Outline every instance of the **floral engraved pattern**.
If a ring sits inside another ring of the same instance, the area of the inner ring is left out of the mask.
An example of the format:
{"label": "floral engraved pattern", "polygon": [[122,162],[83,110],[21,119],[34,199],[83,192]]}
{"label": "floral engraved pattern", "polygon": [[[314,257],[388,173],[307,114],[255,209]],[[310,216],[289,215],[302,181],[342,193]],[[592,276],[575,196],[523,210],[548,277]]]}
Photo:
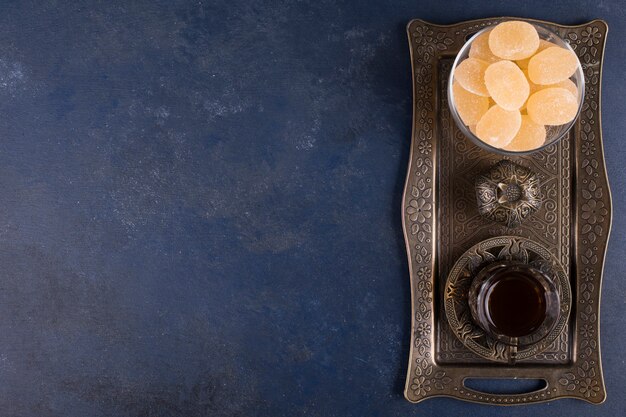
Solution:
{"label": "floral engraved pattern", "polygon": [[447,376],[445,371],[435,371],[432,364],[425,360],[417,360],[416,366],[412,383],[410,388],[418,395],[425,395],[433,389],[436,390],[442,390],[453,380],[448,376]]}
{"label": "floral engraved pattern", "polygon": [[596,397],[601,390],[600,385],[597,379],[595,379],[596,373],[594,366],[595,362],[591,361],[584,361],[581,366],[578,366],[575,373],[571,372],[565,373],[562,378],[560,378],[558,382],[565,387],[566,391],[579,391],[585,398]]}
{"label": "floral engraved pattern", "polygon": [[583,212],[581,216],[583,219],[588,221],[592,225],[598,222],[604,222],[604,216],[608,215],[608,211],[605,207],[602,201],[591,200],[581,206]]}
{"label": "floral engraved pattern", "polygon": [[423,266],[425,267],[420,267],[417,272],[417,277],[419,278],[420,282],[422,282],[427,279],[430,278],[431,273],[430,268]]}
{"label": "floral engraved pattern", "polygon": [[416,51],[422,58],[417,60],[423,62],[428,62],[435,57],[435,52],[445,50],[453,43],[452,39],[446,36],[446,33],[442,32],[435,33],[434,30],[426,26],[419,26],[414,29],[412,35],[417,46]]}
{"label": "floral engraved pattern", "polygon": [[418,149],[420,153],[425,154],[430,154],[432,150],[432,144],[429,142],[425,141],[421,141],[418,146]]}
{"label": "floral engraved pattern", "polygon": [[585,338],[589,338],[593,337],[595,333],[595,330],[591,325],[587,324],[586,324],[581,327],[581,335]]}
{"label": "floral engraved pattern", "polygon": [[432,97],[433,92],[431,87],[426,85],[420,85],[417,89],[415,94],[423,99],[428,99]]}
{"label": "floral engraved pattern", "polygon": [[424,323],[420,323],[416,328],[416,333],[421,337],[427,336],[430,334],[431,330],[431,326],[428,324]]}
{"label": "floral engraved pattern", "polygon": [[432,177],[433,169],[433,150],[434,136],[433,127],[435,116],[435,100],[434,87],[432,82],[438,53],[453,44],[453,40],[443,32],[423,24],[417,24],[410,31],[413,54],[413,77],[415,85],[414,110],[415,133],[413,147],[414,151],[413,172],[408,190],[405,210],[408,228],[414,241],[413,269],[416,284],[414,295],[414,340],[412,352],[415,358],[413,375],[407,386],[414,398],[424,397],[433,391],[442,389],[445,384],[449,383],[450,378],[436,370],[431,357],[433,326],[432,304],[433,300],[432,238],[434,214]]}
{"label": "floral engraved pattern", "polygon": [[413,384],[411,385],[411,389],[413,390],[416,395],[424,395],[431,390],[430,383],[430,379],[426,379],[426,377],[424,376],[418,376],[413,379]]}
{"label": "floral engraved pattern", "polygon": [[431,213],[432,205],[423,198],[419,198],[411,200],[408,209],[407,207],[407,212],[411,221],[416,221],[419,223],[424,223],[426,219],[431,217]]}
{"label": "floral engraved pattern", "polygon": [[581,36],[581,43],[585,44],[590,47],[599,43],[602,35],[597,27],[588,27],[582,31]]}
{"label": "floral engraved pattern", "polygon": [[433,43],[433,39],[434,31],[430,28],[426,26],[417,26],[414,30],[413,34],[412,34],[415,39],[415,44],[423,46],[428,45]]}
{"label": "floral engraved pattern", "polygon": [[581,279],[586,283],[594,282],[595,278],[595,272],[593,269],[586,267],[583,271],[581,275]]}
{"label": "floral engraved pattern", "polygon": [[432,211],[433,207],[431,202],[432,188],[427,186],[427,182],[422,178],[411,190],[411,194],[414,198],[410,200],[406,211],[412,224],[411,227],[411,233],[415,235],[416,234],[419,241],[424,242],[427,238],[427,234],[431,234],[432,230],[430,223],[432,216]]}
{"label": "floral engraved pattern", "polygon": [[592,156],[595,152],[596,151],[595,146],[596,145],[591,142],[584,142],[581,149],[582,153],[587,156]]}
{"label": "floral engraved pattern", "polygon": [[580,382],[580,391],[584,396],[588,398],[592,396],[595,397],[600,390],[600,387],[598,381],[590,378],[586,378]]}
{"label": "floral engraved pattern", "polygon": [[590,25],[583,29],[579,36],[572,32],[568,36],[581,61],[585,74],[586,87],[585,100],[580,117],[580,136],[582,140],[580,151],[583,157],[580,166],[582,188],[580,192],[581,197],[579,230],[582,237],[578,251],[581,265],[578,284],[580,308],[577,314],[579,322],[577,329],[578,335],[578,353],[582,363],[571,371],[563,374],[558,383],[569,392],[574,392],[591,401],[595,401],[604,396],[603,385],[601,378],[597,328],[599,319],[597,302],[600,288],[598,281],[597,266],[601,261],[605,247],[608,227],[606,223],[610,220],[610,203],[603,169],[599,126],[596,122],[599,116],[598,94],[599,90],[599,61],[598,46],[602,41],[603,33],[598,27]]}

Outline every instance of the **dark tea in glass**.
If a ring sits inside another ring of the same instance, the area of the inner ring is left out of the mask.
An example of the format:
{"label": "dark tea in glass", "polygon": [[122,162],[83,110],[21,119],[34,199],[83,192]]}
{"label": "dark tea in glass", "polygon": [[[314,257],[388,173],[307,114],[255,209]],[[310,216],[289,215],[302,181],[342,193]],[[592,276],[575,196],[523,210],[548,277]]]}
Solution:
{"label": "dark tea in glass", "polygon": [[527,264],[505,261],[500,261],[484,267],[474,279],[470,288],[468,302],[474,321],[493,337],[505,343],[512,345],[522,345],[535,343],[545,337],[554,326],[559,315],[559,295],[555,284],[552,278],[537,268]]}
{"label": "dark tea in glass", "polygon": [[495,273],[488,287],[484,299],[484,308],[487,318],[497,332],[510,337],[519,337],[528,335],[538,329],[545,319],[546,315],[546,294],[544,288],[533,276],[525,271],[509,271],[504,268]]}

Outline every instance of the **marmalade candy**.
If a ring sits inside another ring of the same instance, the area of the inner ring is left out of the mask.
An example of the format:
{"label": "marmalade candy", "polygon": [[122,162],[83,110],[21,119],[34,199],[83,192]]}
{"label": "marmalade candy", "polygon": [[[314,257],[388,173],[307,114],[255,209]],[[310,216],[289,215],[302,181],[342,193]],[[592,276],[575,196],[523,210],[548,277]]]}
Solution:
{"label": "marmalade candy", "polygon": [[486,88],[484,79],[485,71],[489,65],[489,63],[475,58],[467,58],[458,64],[455,70],[455,79],[463,88],[472,93],[482,96],[487,97],[490,95]]}
{"label": "marmalade candy", "polygon": [[501,148],[509,144],[513,139],[519,130],[521,125],[521,115],[518,110],[510,111],[504,109],[496,104],[488,110],[479,121],[476,127],[476,134],[479,139],[488,144],[494,147]]}
{"label": "marmalade candy", "polygon": [[527,111],[529,116],[535,123],[545,125],[560,125],[568,123],[576,117],[578,110],[578,98],[565,88],[543,88],[529,97],[527,105]]}
{"label": "marmalade candy", "polygon": [[453,84],[453,96],[457,111],[463,122],[467,125],[475,125],[489,108],[489,98],[474,94],[464,89],[456,80]]}
{"label": "marmalade candy", "polygon": [[575,72],[578,66],[578,58],[571,51],[555,46],[546,49],[533,56],[528,63],[528,75],[530,80],[536,84],[545,85],[554,84],[570,78]]}
{"label": "marmalade candy", "polygon": [[539,36],[536,29],[530,23],[519,21],[509,21],[498,24],[490,33],[489,38],[489,46],[493,54],[503,59],[510,60],[520,60],[531,57],[535,53],[539,46]]}
{"label": "marmalade candy", "polygon": [[489,65],[485,72],[484,79],[487,91],[493,100],[501,107],[506,110],[517,110],[521,108],[527,100],[530,90],[529,84],[523,72],[517,65],[510,61],[503,60]]}

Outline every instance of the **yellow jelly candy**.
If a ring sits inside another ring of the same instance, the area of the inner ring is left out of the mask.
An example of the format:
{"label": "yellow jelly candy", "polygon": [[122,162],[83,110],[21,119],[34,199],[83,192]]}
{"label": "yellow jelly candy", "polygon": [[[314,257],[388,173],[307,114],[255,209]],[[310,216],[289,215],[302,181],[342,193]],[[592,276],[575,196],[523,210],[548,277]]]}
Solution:
{"label": "yellow jelly candy", "polygon": [[531,58],[528,65],[528,74],[531,81],[537,84],[544,85],[554,84],[567,79],[573,75],[578,67],[578,58],[571,51],[558,47],[549,47]]}
{"label": "yellow jelly candy", "polygon": [[487,97],[489,94],[485,86],[484,78],[485,70],[490,64],[486,62],[475,58],[467,58],[458,64],[455,70],[455,80],[459,82],[462,87],[468,91],[478,95]]}
{"label": "yellow jelly candy", "polygon": [[546,130],[544,126],[536,123],[527,115],[522,115],[521,127],[516,135],[510,143],[502,148],[511,151],[529,151],[537,148],[544,144],[546,137]]}
{"label": "yellow jelly candy", "polygon": [[484,142],[494,147],[501,148],[509,144],[513,139],[519,130],[521,125],[521,116],[519,110],[510,111],[506,110],[496,104],[488,110],[480,120],[476,127],[476,135]]}
{"label": "yellow jelly candy", "polygon": [[506,110],[518,110],[523,106],[529,94],[530,88],[527,80],[521,69],[511,61],[504,60],[489,65],[485,72],[484,81],[489,94],[498,105]]}
{"label": "yellow jelly candy", "polygon": [[489,40],[489,47],[493,54],[503,59],[512,60],[520,60],[531,57],[535,53],[539,46],[539,37],[535,28],[529,23],[518,21],[509,21],[498,24],[490,33]]}
{"label": "yellow jelly candy", "polygon": [[489,98],[474,94],[464,89],[456,80],[453,84],[453,94],[454,104],[459,115],[463,122],[467,125],[475,125],[489,108]]}
{"label": "yellow jelly candy", "polygon": [[490,31],[481,34],[473,41],[470,47],[469,53],[469,57],[479,59],[486,62],[491,63],[497,62],[501,59],[497,57],[490,51],[489,45],[489,37]]}
{"label": "yellow jelly candy", "polygon": [[[540,39],[539,44],[539,46],[535,54],[550,47],[556,46],[556,45],[552,43],[542,39]],[[526,69],[530,60],[532,56],[531,57],[521,60],[517,60],[516,62],[519,67],[523,69]]]}
{"label": "yellow jelly candy", "polygon": [[527,103],[527,110],[528,114],[535,123],[545,125],[561,125],[572,121],[575,117],[578,111],[578,100],[571,92],[564,88],[544,88],[530,96]]}

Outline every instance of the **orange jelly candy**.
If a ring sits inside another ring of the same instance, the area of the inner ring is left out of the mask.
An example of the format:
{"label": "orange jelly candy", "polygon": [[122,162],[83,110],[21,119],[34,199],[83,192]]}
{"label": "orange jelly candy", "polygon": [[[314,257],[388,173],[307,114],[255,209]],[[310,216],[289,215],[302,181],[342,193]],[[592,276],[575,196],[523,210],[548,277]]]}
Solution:
{"label": "orange jelly candy", "polygon": [[[557,46],[557,45],[542,39],[540,39],[538,48],[535,52],[535,54],[550,47]],[[516,62],[520,68],[525,69],[528,67],[528,64],[532,56],[531,57],[521,60],[517,60]]]}
{"label": "orange jelly candy", "polygon": [[516,135],[510,143],[502,148],[511,151],[527,151],[535,149],[544,144],[546,137],[546,130],[544,126],[536,123],[527,115],[522,115],[521,127]]}
{"label": "orange jelly candy", "polygon": [[509,144],[513,139],[519,130],[521,125],[521,116],[519,110],[510,111],[506,110],[496,104],[488,110],[480,120],[476,127],[476,135],[484,142],[494,147],[501,148]]}
{"label": "orange jelly candy", "polygon": [[509,21],[498,24],[490,33],[489,38],[489,46],[492,53],[500,58],[510,60],[520,60],[531,57],[535,53],[539,46],[539,37],[535,28],[530,24],[526,22],[516,21]]}
{"label": "orange jelly candy", "polygon": [[473,40],[469,52],[469,57],[479,59],[486,62],[491,63],[497,62],[501,59],[497,57],[490,51],[489,45],[489,37],[490,31],[483,33]]}
{"label": "orange jelly candy", "polygon": [[489,93],[486,88],[484,79],[485,71],[490,64],[486,62],[475,58],[467,58],[458,64],[455,70],[455,79],[463,88],[472,93],[482,96],[488,97]]}
{"label": "orange jelly candy", "polygon": [[517,110],[521,108],[527,100],[530,90],[529,84],[524,74],[520,68],[512,62],[504,60],[492,64],[486,69],[484,78],[485,84],[489,94],[498,105],[506,110]]}
{"label": "orange jelly candy", "polygon": [[456,80],[453,84],[453,92],[454,104],[459,115],[463,122],[467,125],[475,125],[489,108],[489,98],[474,94],[464,89]]}
{"label": "orange jelly candy", "polygon": [[570,51],[566,49],[558,47],[549,47],[531,58],[528,65],[528,74],[531,81],[537,84],[544,85],[554,84],[569,78],[574,74],[578,66],[578,58]]}
{"label": "orange jelly candy", "polygon": [[528,114],[535,123],[545,125],[561,125],[572,121],[575,117],[578,111],[578,98],[565,88],[544,88],[530,96],[527,103],[527,110]]}

